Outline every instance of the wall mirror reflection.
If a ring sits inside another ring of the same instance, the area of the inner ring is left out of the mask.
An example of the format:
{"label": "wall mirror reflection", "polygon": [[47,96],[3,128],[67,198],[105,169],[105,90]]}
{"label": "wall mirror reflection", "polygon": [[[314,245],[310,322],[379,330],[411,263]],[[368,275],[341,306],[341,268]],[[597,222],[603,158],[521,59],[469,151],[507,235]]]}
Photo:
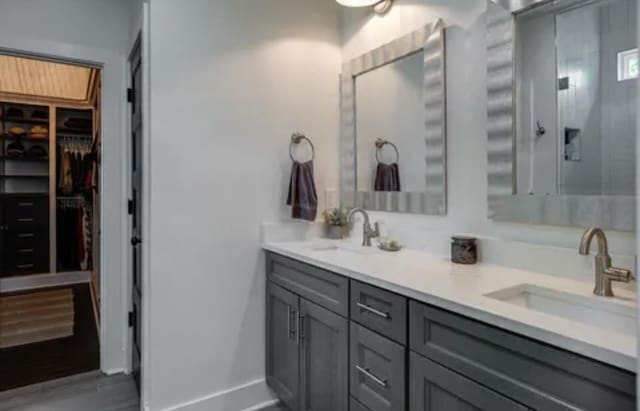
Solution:
{"label": "wall mirror reflection", "polygon": [[361,207],[372,210],[442,215],[446,213],[446,154],[444,23],[438,21],[346,63],[341,78],[342,131],[341,142],[341,197],[343,205],[349,207]]}
{"label": "wall mirror reflection", "polygon": [[599,225],[611,229],[632,230],[635,224],[636,114],[638,63],[637,36],[637,0],[495,0],[488,13],[489,213],[493,220],[575,226]]}
{"label": "wall mirror reflection", "polygon": [[556,1],[518,15],[516,19],[517,127],[517,193],[540,194],[593,195],[635,195],[636,82],[638,67],[635,0],[600,0],[586,2]]}
{"label": "wall mirror reflection", "polygon": [[423,78],[424,66],[424,53],[422,51],[356,77],[356,89],[357,179],[357,189],[361,191],[418,192],[424,191],[426,171],[424,133],[425,123]]}

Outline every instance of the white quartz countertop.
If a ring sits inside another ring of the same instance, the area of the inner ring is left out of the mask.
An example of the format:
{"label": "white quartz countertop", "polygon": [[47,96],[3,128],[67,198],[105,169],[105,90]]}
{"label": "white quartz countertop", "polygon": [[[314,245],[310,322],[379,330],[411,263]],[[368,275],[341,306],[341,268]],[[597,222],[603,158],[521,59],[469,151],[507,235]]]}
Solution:
{"label": "white quartz countertop", "polygon": [[[618,304],[626,310],[636,307],[636,295],[628,290],[614,288],[615,298],[598,297],[593,295],[593,284],[555,276],[487,264],[465,266],[451,263],[449,257],[416,250],[405,249],[395,253],[387,253],[374,248],[362,249],[349,242],[331,242],[327,241],[287,242],[265,243],[263,249],[285,256],[358,280],[377,286],[413,299],[439,307],[536,340],[544,342],[629,371],[636,372],[636,337],[619,333],[490,298],[484,295],[503,289],[526,284],[586,297],[597,303],[601,301]],[[328,249],[327,244],[340,244],[342,248]]]}

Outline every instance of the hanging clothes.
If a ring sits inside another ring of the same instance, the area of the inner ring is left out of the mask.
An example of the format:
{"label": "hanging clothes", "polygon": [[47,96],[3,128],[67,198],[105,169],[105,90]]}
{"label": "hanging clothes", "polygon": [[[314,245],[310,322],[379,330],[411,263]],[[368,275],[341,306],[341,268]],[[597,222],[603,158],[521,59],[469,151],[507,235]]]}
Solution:
{"label": "hanging clothes", "polygon": [[96,167],[95,161],[96,157],[87,145],[81,146],[77,146],[73,144],[69,146],[63,145],[58,151],[58,173],[57,177],[59,193],[66,195],[75,194],[83,194],[92,190],[96,184],[94,171]]}
{"label": "hanging clothes", "polygon": [[64,204],[59,204],[57,213],[58,221],[58,230],[57,234],[58,244],[58,271],[70,271],[87,270],[91,269],[91,239],[90,212],[88,207],[82,203],[72,205]]}
{"label": "hanging clothes", "polygon": [[85,139],[72,136],[65,136],[58,141],[57,157],[58,161],[57,174],[57,188],[59,199],[57,212],[58,216],[57,232],[58,244],[58,271],[84,271],[92,269],[92,237],[93,233],[92,216],[93,191],[96,187],[97,175],[97,157],[95,146],[91,144]]}

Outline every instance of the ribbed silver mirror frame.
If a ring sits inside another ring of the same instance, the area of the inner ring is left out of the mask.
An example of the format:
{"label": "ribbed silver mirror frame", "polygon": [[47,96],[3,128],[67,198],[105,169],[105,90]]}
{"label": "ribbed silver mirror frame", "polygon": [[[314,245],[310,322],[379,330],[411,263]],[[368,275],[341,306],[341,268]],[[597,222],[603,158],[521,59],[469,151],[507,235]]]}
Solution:
{"label": "ribbed silver mirror frame", "polygon": [[[446,168],[446,121],[445,42],[444,23],[440,18],[438,21],[360,56],[343,64],[341,76],[341,99],[340,184],[341,204],[346,207],[362,207],[369,210],[437,215],[445,215],[447,211]],[[425,133],[426,161],[425,192],[378,192],[356,191],[357,174],[356,151],[357,143],[355,91],[356,77],[370,71],[420,51],[424,51]]]}
{"label": "ribbed silver mirror frame", "polygon": [[515,14],[538,4],[549,0],[489,0],[487,10],[487,60],[488,160],[488,205],[489,217],[495,221],[565,226],[586,227],[594,225],[607,229],[622,231],[634,231],[636,222],[636,199],[632,196],[543,196],[516,194],[515,177],[515,121],[514,76]]}

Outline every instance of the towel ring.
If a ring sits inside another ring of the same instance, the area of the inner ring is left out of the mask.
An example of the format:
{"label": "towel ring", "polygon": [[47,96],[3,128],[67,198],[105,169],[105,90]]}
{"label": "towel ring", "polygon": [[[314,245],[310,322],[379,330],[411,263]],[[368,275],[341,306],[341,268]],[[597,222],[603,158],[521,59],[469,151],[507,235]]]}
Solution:
{"label": "towel ring", "polygon": [[378,163],[382,163],[382,162],[379,155],[380,155],[380,150],[386,145],[390,145],[394,150],[396,154],[396,163],[399,163],[399,157],[400,157],[398,148],[395,144],[389,141],[380,138],[375,141],[376,150],[376,159]]}
{"label": "towel ring", "polygon": [[290,157],[293,162],[297,162],[293,154],[293,145],[296,144],[296,145],[300,144],[303,140],[307,141],[311,148],[312,152],[312,156],[311,161],[315,160],[315,148],[313,144],[310,139],[309,139],[304,135],[300,133],[297,132],[292,135],[291,140],[289,147],[289,151]]}

